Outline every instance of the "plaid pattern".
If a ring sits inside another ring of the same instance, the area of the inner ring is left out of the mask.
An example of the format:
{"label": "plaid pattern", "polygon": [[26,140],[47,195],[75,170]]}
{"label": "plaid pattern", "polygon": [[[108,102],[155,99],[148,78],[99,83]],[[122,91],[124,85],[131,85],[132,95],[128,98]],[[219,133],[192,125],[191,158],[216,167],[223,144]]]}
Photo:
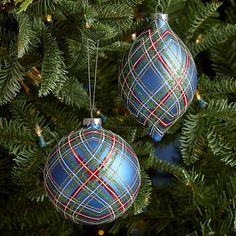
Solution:
{"label": "plaid pattern", "polygon": [[138,37],[124,57],[119,78],[119,86],[125,105],[138,121],[146,127],[149,133],[156,141],[160,141],[162,137],[169,127],[174,124],[177,119],[184,114],[195,94],[197,79],[197,74],[195,64],[189,51],[183,43],[173,32],[170,28],[167,21],[162,19],[161,14],[156,19],[152,21],[149,28]]}
{"label": "plaid pattern", "polygon": [[137,157],[128,143],[119,136],[98,126],[91,126],[69,134],[68,136],[63,138],[54,148],[50,154],[45,166],[44,175],[45,187],[50,199],[59,211],[63,212],[65,217],[70,219],[77,223],[96,225],[111,222],[121,215],[131,206],[137,195],[140,187],[141,180],[139,163]]}

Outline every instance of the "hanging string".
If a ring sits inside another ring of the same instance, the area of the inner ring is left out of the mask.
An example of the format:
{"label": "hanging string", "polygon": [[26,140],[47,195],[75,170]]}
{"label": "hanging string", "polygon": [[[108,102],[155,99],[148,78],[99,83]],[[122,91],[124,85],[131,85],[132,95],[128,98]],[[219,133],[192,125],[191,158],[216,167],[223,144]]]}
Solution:
{"label": "hanging string", "polygon": [[161,5],[161,0],[158,0],[157,3],[157,4],[155,8],[155,13],[156,13],[160,12],[158,10],[159,6],[161,9],[161,13],[163,13],[164,9],[162,3]]}
{"label": "hanging string", "polygon": [[[158,10],[159,7],[161,9],[161,13],[165,12],[164,11],[164,8],[162,4],[161,5],[161,0],[158,0],[157,3],[156,7],[155,8],[155,13],[156,13],[160,12]],[[169,7],[171,3],[171,0],[168,0],[168,2],[165,10],[166,12]]]}
{"label": "hanging string", "polygon": [[88,46],[87,44],[88,64],[88,71],[89,89],[89,96],[90,112],[91,118],[93,118],[93,114],[95,106],[96,88],[97,73],[98,59],[99,39],[96,43],[96,53],[95,66],[94,77],[93,92],[93,96],[92,93],[91,80],[90,63],[90,55],[89,48],[90,50],[89,39],[87,42]]}

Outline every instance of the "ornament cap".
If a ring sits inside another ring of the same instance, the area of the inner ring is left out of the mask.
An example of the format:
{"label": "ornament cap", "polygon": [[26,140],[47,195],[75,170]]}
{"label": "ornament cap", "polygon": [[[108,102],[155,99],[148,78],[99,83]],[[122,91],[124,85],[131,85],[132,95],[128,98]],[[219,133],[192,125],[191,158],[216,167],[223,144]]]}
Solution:
{"label": "ornament cap", "polygon": [[160,18],[165,21],[169,20],[168,19],[168,14],[160,13],[152,13],[151,15],[151,19],[155,19]]}
{"label": "ornament cap", "polygon": [[83,121],[83,126],[86,127],[93,125],[96,125],[101,126],[102,125],[102,121],[101,118],[84,118]]}

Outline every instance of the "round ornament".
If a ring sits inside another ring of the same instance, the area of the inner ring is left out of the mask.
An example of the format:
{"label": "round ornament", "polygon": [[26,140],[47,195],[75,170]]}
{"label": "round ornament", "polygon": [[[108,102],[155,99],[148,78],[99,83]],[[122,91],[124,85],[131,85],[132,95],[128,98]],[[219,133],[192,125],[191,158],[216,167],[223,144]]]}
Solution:
{"label": "round ornament", "polygon": [[197,74],[196,67],[191,54],[187,48],[175,33],[171,29],[167,21],[169,15],[160,13],[155,13],[147,30],[137,37],[124,57],[119,78],[119,86],[124,103],[127,108],[134,116],[138,121],[146,127],[150,136],[156,141],[160,141],[167,130],[182,116],[189,106],[195,94],[197,79]]}
{"label": "round ornament", "polygon": [[85,119],[84,122],[85,127],[77,131],[73,131],[67,136],[61,139],[51,152],[46,163],[44,173],[45,188],[49,198],[59,211],[64,213],[65,217],[70,219],[77,223],[96,225],[111,222],[123,214],[133,203],[138,193],[141,182],[139,162],[134,152],[128,143],[119,136],[110,131],[104,129],[101,125],[100,119]]}

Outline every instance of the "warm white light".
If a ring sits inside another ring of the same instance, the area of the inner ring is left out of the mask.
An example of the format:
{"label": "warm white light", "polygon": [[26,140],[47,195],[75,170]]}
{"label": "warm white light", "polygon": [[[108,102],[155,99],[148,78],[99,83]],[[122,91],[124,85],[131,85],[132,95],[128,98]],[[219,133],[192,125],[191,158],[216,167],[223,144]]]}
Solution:
{"label": "warm white light", "polygon": [[105,231],[101,229],[98,231],[98,235],[103,236],[105,232],[103,232]]}
{"label": "warm white light", "polygon": [[134,32],[131,36],[132,40],[135,40],[137,36],[136,32],[135,34]]}

